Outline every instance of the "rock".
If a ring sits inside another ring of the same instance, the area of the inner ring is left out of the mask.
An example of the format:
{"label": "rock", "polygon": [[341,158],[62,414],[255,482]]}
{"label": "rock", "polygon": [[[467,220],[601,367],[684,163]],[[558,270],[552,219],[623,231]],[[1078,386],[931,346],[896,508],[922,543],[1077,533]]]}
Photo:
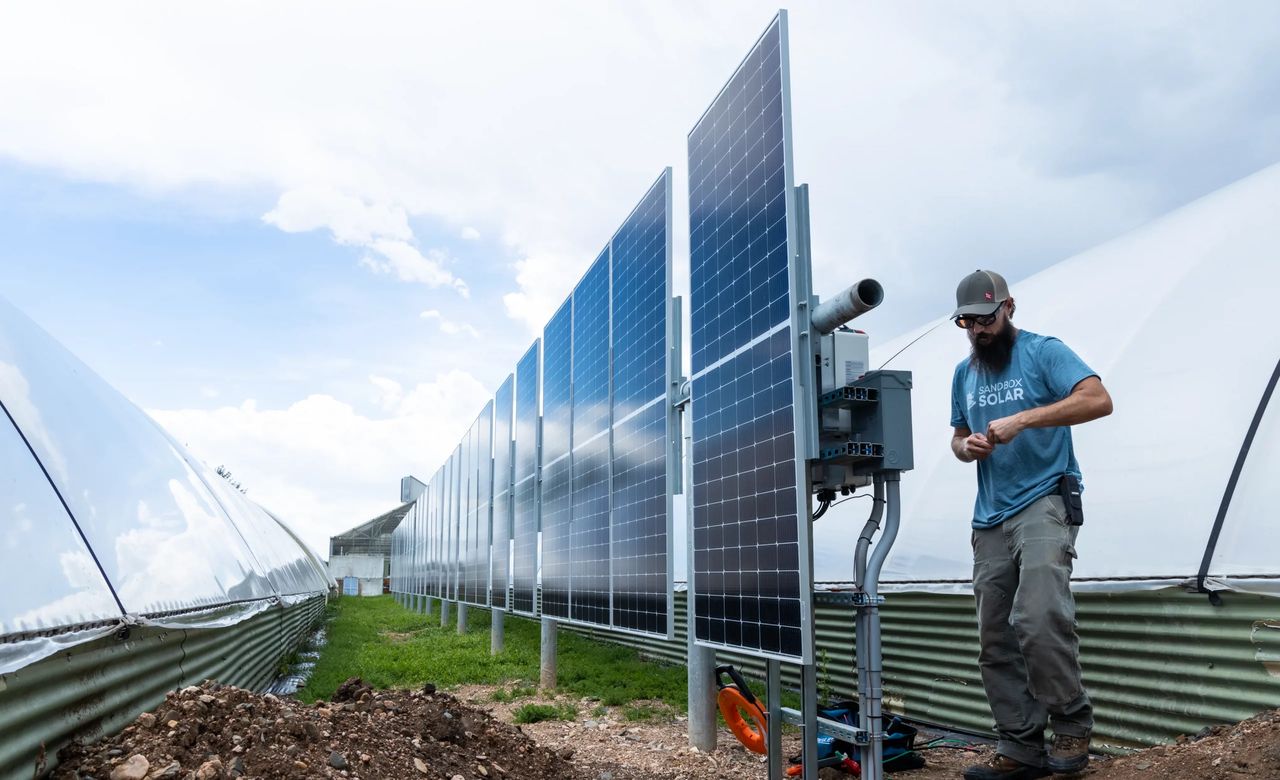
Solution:
{"label": "rock", "polygon": [[243,759],[238,755],[233,758],[228,767],[228,773],[233,777],[239,777],[245,774],[245,768]]}
{"label": "rock", "polygon": [[171,719],[167,721],[166,726],[170,729],[175,729],[179,726],[179,721],[175,719]]}
{"label": "rock", "polygon": [[466,779],[463,775],[459,774],[456,774],[452,776],[451,780],[466,780]]}
{"label": "rock", "polygon": [[307,770],[310,766],[305,762],[300,760],[296,760],[293,764],[294,767],[301,770]]}
{"label": "rock", "polygon": [[607,770],[599,773],[597,780],[613,780],[613,773]]}
{"label": "rock", "polygon": [[202,703],[208,705],[214,704],[216,701],[215,697],[209,694],[203,694],[198,697],[198,700]]}
{"label": "rock", "polygon": [[361,753],[359,758],[362,763],[367,763],[371,761],[371,756],[366,753]]}
{"label": "rock", "polygon": [[1135,768],[1139,770],[1146,770],[1151,769],[1152,763],[1147,761],[1140,761],[1135,764]]}
{"label": "rock", "polygon": [[424,775],[429,774],[429,770],[424,761],[420,758],[414,757],[413,762],[414,766],[417,771]]}
{"label": "rock", "polygon": [[217,758],[213,758],[200,766],[196,771],[195,776],[195,780],[217,780],[221,777],[223,768],[221,760]]}
{"label": "rock", "polygon": [[435,693],[437,689],[435,685],[430,683],[423,684],[422,693],[430,695]]}
{"label": "rock", "polygon": [[486,768],[482,765],[477,765],[476,768],[477,772],[483,777],[488,777],[489,774]]}
{"label": "rock", "polygon": [[308,721],[303,724],[302,729],[303,732],[308,739],[312,741],[317,741],[321,739],[321,731],[315,723]]}
{"label": "rock", "polygon": [[331,767],[341,770],[348,768],[348,763],[345,757],[340,753],[336,751],[331,751],[328,762]]}
{"label": "rock", "polygon": [[109,757],[118,757],[123,755],[124,751],[119,748],[113,748],[106,751],[106,755]]}
{"label": "rock", "polygon": [[197,686],[188,686],[182,689],[178,692],[182,695],[195,695],[200,693],[201,689]]}
{"label": "rock", "polygon": [[145,728],[153,728],[157,721],[155,714],[149,713],[142,713],[137,720],[140,725]]}
{"label": "rock", "polygon": [[125,761],[113,768],[110,774],[110,780],[144,780],[150,769],[150,762],[146,757],[140,754],[136,754],[131,756]]}
{"label": "rock", "polygon": [[154,770],[147,776],[148,780],[171,780],[178,777],[182,774],[181,763],[174,761],[162,768]]}

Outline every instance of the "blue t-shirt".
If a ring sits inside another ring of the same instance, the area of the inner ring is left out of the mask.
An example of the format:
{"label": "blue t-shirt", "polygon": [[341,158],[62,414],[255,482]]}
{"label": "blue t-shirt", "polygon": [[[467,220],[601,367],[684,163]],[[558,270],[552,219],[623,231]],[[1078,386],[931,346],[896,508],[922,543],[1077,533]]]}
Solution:
{"label": "blue t-shirt", "polygon": [[[1051,404],[1065,398],[1080,381],[1097,374],[1058,339],[1020,330],[1016,336],[1009,365],[996,375],[966,359],[956,365],[952,391],[952,426],[985,435],[989,423],[1024,410]],[[991,456],[977,463],[978,490],[972,523],[974,528],[990,528],[1015,515],[1040,498],[1055,491],[1060,477],[1068,472],[1080,478],[1069,426],[1024,429],[1011,443],[997,444]]]}

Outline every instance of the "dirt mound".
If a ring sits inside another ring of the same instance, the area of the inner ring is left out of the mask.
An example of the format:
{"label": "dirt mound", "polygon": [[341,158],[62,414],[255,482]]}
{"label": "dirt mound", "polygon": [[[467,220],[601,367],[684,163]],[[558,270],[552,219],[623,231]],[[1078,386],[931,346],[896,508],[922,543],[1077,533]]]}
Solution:
{"label": "dirt mound", "polygon": [[429,686],[417,691],[374,691],[354,677],[341,687],[333,703],[316,702],[314,706],[208,682],[169,693],[155,712],[145,713],[116,736],[90,746],[70,746],[62,751],[55,778],[97,778],[101,780],[224,780],[228,778],[373,778],[535,780],[667,780],[667,776],[583,761],[572,762],[572,750],[553,751],[539,746],[516,727],[495,720],[485,713]]}
{"label": "dirt mound", "polygon": [[1097,770],[1087,775],[1088,780],[1147,780],[1154,777],[1163,780],[1274,780],[1280,777],[1280,710],[1273,710],[1234,725],[1215,726],[1192,737],[1182,737],[1174,744],[1155,747],[1121,758],[1095,764]]}

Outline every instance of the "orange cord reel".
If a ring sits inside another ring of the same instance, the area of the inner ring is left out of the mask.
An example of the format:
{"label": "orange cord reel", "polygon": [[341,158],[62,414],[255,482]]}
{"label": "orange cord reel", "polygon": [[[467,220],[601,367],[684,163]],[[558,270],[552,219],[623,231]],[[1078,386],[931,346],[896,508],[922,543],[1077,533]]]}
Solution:
{"label": "orange cord reel", "polygon": [[[767,754],[767,716],[760,703],[750,691],[745,681],[733,666],[726,665],[715,668],[718,691],[717,698],[718,707],[729,729],[746,748],[758,754]],[[725,673],[732,679],[732,683],[725,684],[721,680]]]}

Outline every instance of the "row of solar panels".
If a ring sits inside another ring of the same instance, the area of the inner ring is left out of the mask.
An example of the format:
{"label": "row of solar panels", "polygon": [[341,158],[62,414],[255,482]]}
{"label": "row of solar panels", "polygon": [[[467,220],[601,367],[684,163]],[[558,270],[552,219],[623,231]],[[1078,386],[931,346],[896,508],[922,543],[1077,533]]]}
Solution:
{"label": "row of solar panels", "polygon": [[541,530],[542,614],[575,622],[666,636],[671,632],[672,585],[670,560],[671,500],[668,449],[674,417],[670,394],[676,370],[671,353],[671,176],[668,168],[649,189],[517,365],[484,408],[447,461],[439,468],[395,535],[394,576],[410,592],[534,615],[538,580],[538,535]]}
{"label": "row of solar panels", "polygon": [[[474,426],[432,481],[429,496],[412,512],[404,538],[414,592],[481,605],[497,593],[497,606],[532,615],[538,578],[538,532],[541,528],[542,613],[548,617],[668,636],[671,631],[671,442],[677,440],[671,393],[678,371],[669,354],[675,333],[670,311],[670,170],[653,186],[546,326],[540,349],[536,341]],[[779,658],[811,660],[811,558],[806,465],[814,422],[806,307],[810,302],[809,264],[792,176],[786,14],[777,16],[689,134],[692,475],[692,618],[698,643]],[[511,536],[512,604],[506,604],[508,532]]]}

